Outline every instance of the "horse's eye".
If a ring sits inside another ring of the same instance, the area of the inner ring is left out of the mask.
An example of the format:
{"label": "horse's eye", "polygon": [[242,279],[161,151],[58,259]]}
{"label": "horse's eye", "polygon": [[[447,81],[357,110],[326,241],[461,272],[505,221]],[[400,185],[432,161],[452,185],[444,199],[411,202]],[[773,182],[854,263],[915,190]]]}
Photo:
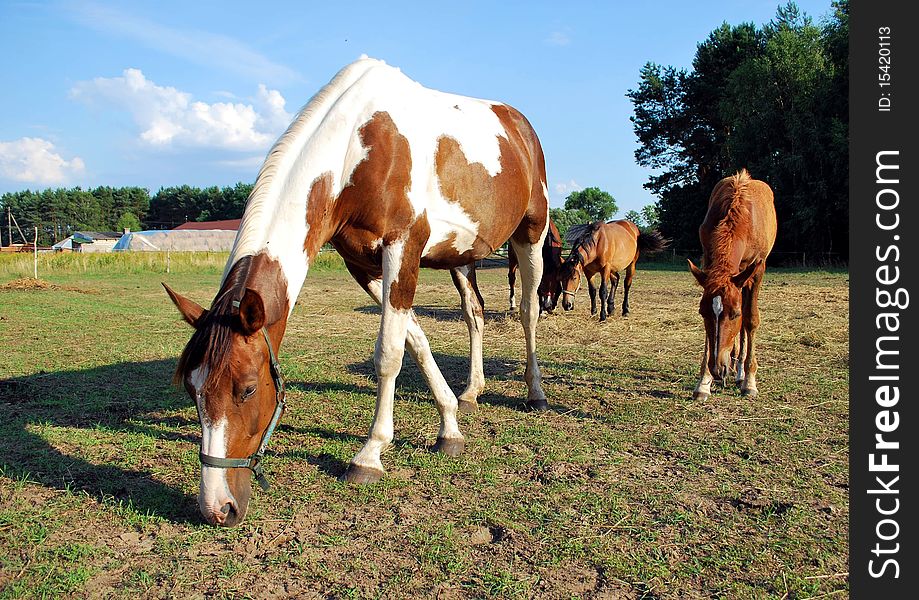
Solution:
{"label": "horse's eye", "polygon": [[732,311],[729,315],[730,320],[735,320],[739,318],[742,314],[738,311]]}
{"label": "horse's eye", "polygon": [[253,396],[256,391],[257,387],[256,385],[249,385],[244,391],[241,396],[241,400],[246,400]]}

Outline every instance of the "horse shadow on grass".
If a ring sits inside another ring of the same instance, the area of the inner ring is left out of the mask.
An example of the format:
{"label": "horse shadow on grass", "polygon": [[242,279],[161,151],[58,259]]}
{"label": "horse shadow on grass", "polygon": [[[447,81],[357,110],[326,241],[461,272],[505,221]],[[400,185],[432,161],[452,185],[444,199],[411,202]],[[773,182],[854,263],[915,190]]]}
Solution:
{"label": "horse shadow on grass", "polygon": [[138,513],[156,515],[178,523],[199,522],[195,498],[161,481],[150,470],[125,468],[111,464],[96,464],[81,457],[78,453],[61,450],[46,437],[48,428],[68,429],[67,437],[81,435],[74,430],[139,434],[163,441],[196,444],[199,436],[181,430],[197,425],[197,421],[175,416],[161,416],[156,413],[176,411],[191,404],[186,395],[169,384],[175,365],[174,359],[143,362],[129,362],[81,370],[50,372],[0,380],[0,407],[5,415],[0,425],[0,467],[7,478],[32,481],[52,489],[84,492],[101,503],[129,503]]}
{"label": "horse shadow on grass", "polygon": [[[447,308],[441,306],[425,305],[413,305],[412,309],[417,316],[429,318],[441,322],[463,322],[463,315],[462,311],[459,307]],[[496,310],[491,310],[486,308],[483,312],[485,323],[502,321],[516,317],[516,311],[512,312]],[[358,313],[379,315],[381,311],[380,307],[375,304],[356,307],[354,310]]]}

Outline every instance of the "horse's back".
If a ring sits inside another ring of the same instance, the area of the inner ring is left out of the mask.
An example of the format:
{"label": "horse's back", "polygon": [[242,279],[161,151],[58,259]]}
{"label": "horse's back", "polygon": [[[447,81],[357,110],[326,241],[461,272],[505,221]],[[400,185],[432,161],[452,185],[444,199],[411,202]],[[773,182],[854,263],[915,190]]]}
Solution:
{"label": "horse's back", "polygon": [[615,272],[619,272],[634,261],[637,250],[637,239],[640,232],[635,224],[627,220],[617,220],[605,224],[601,230],[601,234],[605,239],[604,247],[605,263]]}
{"label": "horse's back", "polygon": [[347,67],[342,73],[358,73],[345,78],[347,84],[331,92],[335,97],[313,136],[312,145],[320,147],[303,153],[304,159],[314,155],[331,176],[329,203],[337,205],[335,213],[360,240],[346,240],[348,232],[340,229],[336,235],[342,246],[358,244],[351,252],[363,253],[374,240],[398,239],[419,218],[426,224],[412,228],[420,234],[424,232],[423,265],[444,268],[458,266],[485,257],[511,237],[536,244],[545,231],[548,209],[544,157],[534,129],[522,114],[503,103],[446,93],[424,87],[383,62],[363,58],[371,64]]}
{"label": "horse's back", "polygon": [[699,231],[704,250],[707,256],[717,234],[718,227],[729,220],[734,221],[730,230],[744,244],[745,248],[742,264],[746,264],[752,260],[764,260],[770,253],[776,239],[777,225],[773,191],[767,183],[751,177],[745,169],[732,176],[725,177],[716,184],[710,196],[707,213]]}

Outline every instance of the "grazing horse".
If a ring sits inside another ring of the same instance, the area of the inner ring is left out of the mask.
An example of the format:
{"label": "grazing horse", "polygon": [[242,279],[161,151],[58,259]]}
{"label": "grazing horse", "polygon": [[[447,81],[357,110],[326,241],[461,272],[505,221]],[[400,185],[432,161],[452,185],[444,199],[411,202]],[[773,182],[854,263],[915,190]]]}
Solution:
{"label": "grazing horse", "polygon": [[[591,303],[591,314],[597,314],[596,299],[597,291],[591,280],[597,273],[601,274],[600,289],[600,322],[605,321],[608,314],[613,314],[615,307],[615,293],[618,287],[620,277],[619,272],[625,269],[625,277],[622,307],[622,316],[629,315],[629,293],[640,252],[656,252],[665,248],[668,243],[657,231],[641,232],[635,224],[627,220],[619,220],[606,223],[599,221],[592,224],[575,225],[569,229],[565,239],[572,244],[571,253],[559,270],[559,278],[562,284],[563,308],[567,311],[574,309],[574,296],[580,287],[582,274],[586,277]],[[607,281],[613,289],[609,294]]]}
{"label": "grazing horse", "polygon": [[[540,305],[540,312],[554,310],[561,292],[561,287],[558,277],[558,272],[561,265],[562,243],[560,234],[554,222],[550,218],[548,232],[545,238],[542,251],[543,263],[543,274],[538,290]],[[518,260],[513,248],[509,248],[508,259],[509,307],[511,311],[516,310],[515,293],[516,272],[518,268]]]}
{"label": "grazing horse", "polygon": [[736,365],[736,381],[744,396],[755,396],[757,392],[756,379],[757,364],[755,352],[755,337],[759,324],[758,296],[766,265],[766,260],[775,242],[777,226],[773,192],[766,183],[753,179],[744,168],[735,175],[724,178],[715,187],[710,197],[706,216],[699,230],[703,251],[702,270],[689,260],[689,269],[703,289],[699,312],[703,317],[706,335],[699,382],[693,395],[694,399],[704,400],[710,397],[712,380],[722,381],[727,376],[732,359]]}
{"label": "grazing horse", "polygon": [[[465,319],[481,332],[483,316],[472,265],[509,239],[520,261],[523,291],[520,310],[527,351],[525,377],[530,408],[547,409],[536,357],[537,289],[542,269],[542,246],[548,223],[548,199],[543,151],[532,127],[520,113],[508,105],[428,90],[383,62],[364,57],[343,69],[306,104],[269,152],[250,195],[218,292],[208,310],[167,288],[170,297],[194,331],[179,360],[175,376],[196,402],[202,427],[200,509],[207,521],[226,526],[238,524],[245,516],[251,492],[251,475],[264,484],[259,461],[283,410],[283,383],[276,357],[308,269],[324,244],[333,243],[357,283],[383,308],[374,353],[377,388],[376,409],[368,438],[342,477],[350,483],[371,483],[384,475],[380,454],[393,440],[393,405],[396,380],[406,348],[415,360],[432,392],[441,419],[435,450],[454,456],[464,451],[464,439],[457,425],[458,401],[439,370],[412,308],[420,267],[449,269],[461,293]],[[472,389],[471,403],[480,389]]]}

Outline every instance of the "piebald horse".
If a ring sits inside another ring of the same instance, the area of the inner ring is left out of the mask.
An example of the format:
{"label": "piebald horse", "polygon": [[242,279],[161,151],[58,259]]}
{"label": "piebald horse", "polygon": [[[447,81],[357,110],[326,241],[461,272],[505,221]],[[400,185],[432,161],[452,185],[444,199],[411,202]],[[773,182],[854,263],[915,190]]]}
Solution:
{"label": "piebald horse", "polygon": [[[196,402],[202,427],[199,508],[208,522],[229,527],[242,521],[250,499],[252,474],[265,485],[258,462],[283,410],[283,384],[276,358],[291,313],[310,266],[324,243],[333,243],[356,281],[383,309],[374,354],[377,388],[376,410],[368,438],[342,477],[351,483],[373,483],[385,475],[380,453],[393,440],[393,407],[395,384],[406,348],[418,364],[441,416],[436,450],[455,456],[464,451],[464,439],[457,425],[458,402],[434,360],[427,340],[412,310],[419,267],[449,269],[462,297],[464,315],[472,337],[483,328],[482,303],[475,290],[473,265],[508,240],[520,260],[522,292],[520,312],[526,343],[526,381],[530,408],[547,409],[536,357],[537,289],[542,270],[541,250],[548,224],[548,199],[543,151],[532,127],[519,112],[505,104],[443,93],[425,88],[385,63],[364,57],[343,69],[305,105],[268,154],[248,200],[219,291],[208,310],[167,288],[169,295],[194,332],[179,360],[175,376]],[[473,405],[483,382],[470,380],[464,399]]]}
{"label": "piebald horse", "polygon": [[[545,238],[542,250],[543,262],[543,273],[538,290],[540,311],[550,311],[554,310],[561,292],[561,287],[558,277],[559,269],[561,265],[562,243],[560,234],[554,222],[550,218],[548,232]],[[508,252],[509,307],[511,311],[516,310],[515,286],[518,263],[517,257],[511,246]]]}
{"label": "piebald horse", "polygon": [[[600,299],[600,322],[605,321],[615,308],[615,294],[619,284],[621,270],[625,270],[622,316],[626,316],[630,313],[629,294],[637,262],[641,252],[656,252],[665,248],[668,242],[657,231],[641,232],[635,224],[627,220],[620,220],[607,223],[600,221],[594,223],[571,226],[565,238],[572,245],[571,253],[559,270],[563,296],[562,305],[567,312],[574,308],[574,296],[580,287],[582,273],[587,280],[592,315],[597,313],[597,290],[591,279],[597,274],[601,274],[599,291]],[[607,287],[608,281],[612,290]]]}
{"label": "piebald horse", "polygon": [[736,363],[736,382],[745,397],[757,395],[755,337],[760,322],[758,296],[766,266],[766,260],[775,242],[777,226],[773,192],[766,183],[753,179],[744,168],[735,175],[724,178],[715,187],[710,197],[706,216],[699,230],[703,251],[703,261],[701,270],[689,260],[689,269],[703,289],[699,312],[703,317],[706,336],[699,381],[693,399],[704,400],[710,397],[712,380],[723,381],[728,374],[732,360]]}

